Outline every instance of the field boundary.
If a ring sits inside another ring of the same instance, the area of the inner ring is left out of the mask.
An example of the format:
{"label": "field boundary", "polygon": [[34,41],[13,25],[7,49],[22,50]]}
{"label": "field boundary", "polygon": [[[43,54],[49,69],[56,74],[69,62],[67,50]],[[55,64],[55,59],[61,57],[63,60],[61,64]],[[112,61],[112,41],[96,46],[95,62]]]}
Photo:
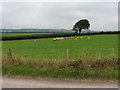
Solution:
{"label": "field boundary", "polygon": [[93,35],[99,35],[112,34],[120,34],[120,32],[100,32],[98,33],[84,33],[80,34],[70,33],[60,33],[50,34],[44,35],[46,34],[42,35],[44,34],[38,35],[28,35],[14,36],[3,36],[1,40],[0,38],[0,41],[6,41],[15,40],[19,40],[32,39],[46,38],[62,37],[66,37],[75,36],[80,36]]}

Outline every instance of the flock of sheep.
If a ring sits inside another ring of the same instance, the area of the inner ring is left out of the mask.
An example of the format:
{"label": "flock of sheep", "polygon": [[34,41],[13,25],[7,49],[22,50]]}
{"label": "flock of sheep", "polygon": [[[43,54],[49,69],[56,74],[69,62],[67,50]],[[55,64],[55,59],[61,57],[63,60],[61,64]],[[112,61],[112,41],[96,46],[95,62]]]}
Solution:
{"label": "flock of sheep", "polygon": [[[54,41],[66,39],[71,40],[76,40],[86,38],[84,37],[59,37],[51,39]],[[90,37],[87,37],[87,39],[90,39]],[[34,40],[35,43],[37,40]]]}
{"label": "flock of sheep", "polygon": [[[53,41],[61,40],[66,39],[72,40],[72,39],[76,40],[84,38],[82,37],[65,37],[67,38],[61,37],[57,37],[59,38],[53,38]],[[86,37],[89,39],[90,39],[90,37]]]}

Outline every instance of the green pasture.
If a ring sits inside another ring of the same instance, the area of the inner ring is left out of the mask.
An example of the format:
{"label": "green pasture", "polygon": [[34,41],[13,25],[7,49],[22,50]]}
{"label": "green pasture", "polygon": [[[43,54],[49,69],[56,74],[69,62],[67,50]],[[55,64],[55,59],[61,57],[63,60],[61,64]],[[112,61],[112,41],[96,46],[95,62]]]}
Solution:
{"label": "green pasture", "polygon": [[[47,60],[65,60],[66,58],[66,50],[67,48],[69,52],[68,55],[69,60],[76,60],[81,59],[81,58],[85,60],[92,59],[96,59],[97,57],[101,58],[105,58],[110,59],[108,58],[118,57],[118,35],[94,35],[90,36],[77,36],[70,38],[72,37],[66,37],[62,40],[53,41],[53,38],[38,39],[24,40],[5,41],[2,41],[2,46],[3,56],[7,56],[8,49],[12,49],[12,53],[14,57],[27,58],[33,60],[38,60],[42,61]],[[15,36],[15,33],[14,34]],[[80,38],[81,37],[83,38]],[[79,39],[76,39],[77,38]]]}
{"label": "green pasture", "polygon": [[7,36],[9,37],[14,36],[18,36],[29,35],[33,35],[46,34],[53,34],[51,33],[2,33],[2,35],[1,33],[2,37]]}

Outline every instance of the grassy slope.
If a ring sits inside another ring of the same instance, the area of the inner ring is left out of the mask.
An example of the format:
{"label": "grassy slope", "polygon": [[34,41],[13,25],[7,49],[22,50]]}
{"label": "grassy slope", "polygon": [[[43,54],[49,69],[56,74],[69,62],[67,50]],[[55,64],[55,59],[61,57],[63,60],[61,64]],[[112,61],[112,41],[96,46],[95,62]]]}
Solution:
{"label": "grassy slope", "polygon": [[69,57],[71,60],[75,60],[80,58],[81,57],[85,59],[91,58],[92,59],[93,59],[100,54],[101,57],[109,58],[114,57],[111,55],[115,54],[113,55],[117,56],[118,48],[118,35],[95,35],[93,36],[89,36],[92,39],[88,39],[88,36],[87,36],[83,36],[83,39],[74,40],[76,39],[69,40],[70,38],[65,39],[63,40],[57,41],[53,41],[52,38],[46,39],[27,40],[11,41],[3,41],[3,55],[6,55],[8,49],[12,49],[14,55],[17,56],[21,56],[25,58],[31,58],[33,60],[58,60],[65,59],[66,54],[66,50],[68,47],[69,51]]}

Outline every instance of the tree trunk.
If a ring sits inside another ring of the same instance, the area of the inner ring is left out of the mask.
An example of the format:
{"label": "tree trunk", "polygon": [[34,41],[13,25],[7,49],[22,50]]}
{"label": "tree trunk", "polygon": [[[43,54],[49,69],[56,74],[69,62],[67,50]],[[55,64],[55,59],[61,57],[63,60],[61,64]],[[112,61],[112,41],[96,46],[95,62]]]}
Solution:
{"label": "tree trunk", "polygon": [[75,34],[76,33],[79,31],[75,30]]}
{"label": "tree trunk", "polygon": [[83,29],[79,29],[79,33],[81,33],[81,30]]}

